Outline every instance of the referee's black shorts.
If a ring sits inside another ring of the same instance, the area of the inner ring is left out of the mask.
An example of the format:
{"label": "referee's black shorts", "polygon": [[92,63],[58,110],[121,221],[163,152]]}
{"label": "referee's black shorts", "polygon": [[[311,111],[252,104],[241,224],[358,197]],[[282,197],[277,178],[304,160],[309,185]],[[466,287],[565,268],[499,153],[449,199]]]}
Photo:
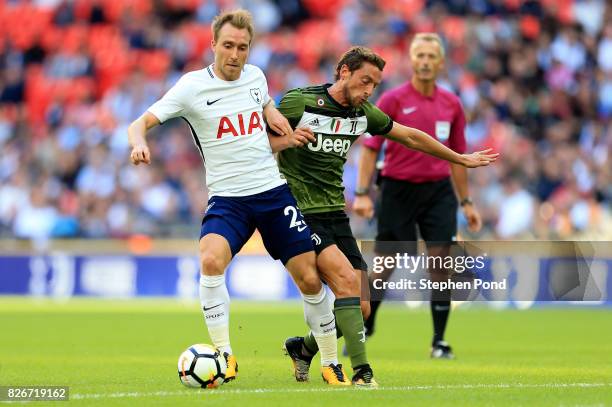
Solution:
{"label": "referee's black shorts", "polygon": [[[417,226],[421,236],[425,242],[440,243],[452,242],[456,240],[458,204],[450,178],[432,182],[414,183],[382,177],[378,206],[378,230],[376,238],[376,249],[377,253],[416,252]],[[392,244],[386,242],[406,242],[406,244]]]}
{"label": "referee's black shorts", "polygon": [[349,219],[344,211],[336,211],[332,212],[311,214],[304,214],[304,219],[311,232],[311,236],[316,254],[320,254],[325,248],[335,244],[339,249],[347,258],[353,267],[358,270],[367,271],[367,264],[364,260],[351,230]]}

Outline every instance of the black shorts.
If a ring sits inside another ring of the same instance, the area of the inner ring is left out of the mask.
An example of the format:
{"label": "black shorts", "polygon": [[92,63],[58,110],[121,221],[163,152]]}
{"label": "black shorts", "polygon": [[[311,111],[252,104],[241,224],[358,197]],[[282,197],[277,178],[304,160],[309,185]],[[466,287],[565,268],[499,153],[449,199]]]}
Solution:
{"label": "black shorts", "polygon": [[344,211],[336,211],[332,212],[311,214],[304,214],[304,220],[309,227],[311,232],[311,239],[313,243],[316,254],[320,254],[325,248],[335,244],[350,262],[354,269],[367,271],[367,265],[363,258],[351,229],[349,219]]}
{"label": "black shorts", "polygon": [[405,242],[416,242],[418,238],[417,231],[417,225],[421,236],[425,242],[443,243],[456,241],[457,228],[457,214],[458,204],[452,184],[449,178],[438,181],[421,183],[413,183],[382,177],[378,206],[378,227],[376,251],[380,253],[402,251],[413,252],[416,248],[415,244],[399,247],[384,242],[400,241]]}

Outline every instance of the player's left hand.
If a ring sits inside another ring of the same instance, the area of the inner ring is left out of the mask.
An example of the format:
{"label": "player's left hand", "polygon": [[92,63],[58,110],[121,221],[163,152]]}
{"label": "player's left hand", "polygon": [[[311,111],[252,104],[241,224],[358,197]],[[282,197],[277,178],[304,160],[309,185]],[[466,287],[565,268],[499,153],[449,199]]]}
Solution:
{"label": "player's left hand", "polygon": [[288,137],[289,143],[289,148],[301,147],[311,142],[315,142],[316,140],[313,131],[309,128],[298,128],[294,131],[292,131]]}
{"label": "player's left hand", "polygon": [[473,233],[479,232],[482,226],[482,220],[480,215],[478,211],[475,206],[471,203],[462,206],[463,213],[468,223],[468,229]]}
{"label": "player's left hand", "polygon": [[291,126],[286,118],[273,106],[265,106],[264,113],[267,124],[275,133],[281,136],[290,135],[293,131]]}
{"label": "player's left hand", "polygon": [[491,148],[476,152],[469,154],[462,154],[463,160],[462,165],[468,168],[474,168],[488,165],[493,162],[499,157],[499,153],[489,153],[493,150]]}

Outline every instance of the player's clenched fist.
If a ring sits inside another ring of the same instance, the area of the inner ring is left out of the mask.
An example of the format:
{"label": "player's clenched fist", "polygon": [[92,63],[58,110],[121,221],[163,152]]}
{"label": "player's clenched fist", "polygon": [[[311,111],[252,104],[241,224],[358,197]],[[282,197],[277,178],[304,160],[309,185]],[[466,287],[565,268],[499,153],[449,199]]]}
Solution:
{"label": "player's clenched fist", "polygon": [[368,219],[372,218],[374,214],[374,206],[372,200],[369,196],[365,195],[355,196],[353,203],[353,211],[359,216],[364,217]]}
{"label": "player's clenched fist", "polygon": [[139,144],[134,146],[133,146],[130,157],[132,164],[137,165],[141,163],[150,164],[150,152],[148,146],[145,144]]}
{"label": "player's clenched fist", "polygon": [[141,163],[150,164],[150,152],[145,137],[147,131],[160,124],[159,118],[147,111],[128,126],[128,142],[132,149],[130,156],[131,164],[138,165]]}
{"label": "player's clenched fist", "polygon": [[313,131],[309,128],[298,128],[289,135],[289,141],[290,147],[300,147],[304,146],[310,142],[315,142],[316,140]]}

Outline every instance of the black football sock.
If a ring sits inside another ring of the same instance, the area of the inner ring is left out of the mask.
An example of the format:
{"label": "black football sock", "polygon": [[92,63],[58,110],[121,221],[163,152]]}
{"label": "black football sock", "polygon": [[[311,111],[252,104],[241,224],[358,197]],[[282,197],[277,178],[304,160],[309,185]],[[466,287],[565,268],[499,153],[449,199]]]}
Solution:
{"label": "black football sock", "polygon": [[450,300],[432,300],[430,304],[433,323],[434,334],[433,335],[432,345],[439,341],[443,341],[446,327],[450,311],[450,306],[451,304]]}

